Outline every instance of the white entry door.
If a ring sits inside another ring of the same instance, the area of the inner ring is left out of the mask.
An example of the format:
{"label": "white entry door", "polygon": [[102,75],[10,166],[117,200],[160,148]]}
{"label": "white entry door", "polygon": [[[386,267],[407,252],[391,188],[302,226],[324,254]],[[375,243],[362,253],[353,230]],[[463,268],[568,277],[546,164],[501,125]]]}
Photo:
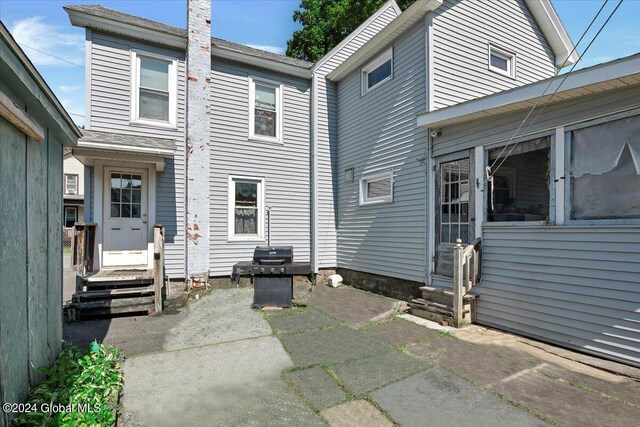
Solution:
{"label": "white entry door", "polygon": [[148,195],[147,169],[130,169],[105,167],[105,178],[103,244],[102,263],[103,267],[146,267],[147,263],[148,233],[147,217]]}

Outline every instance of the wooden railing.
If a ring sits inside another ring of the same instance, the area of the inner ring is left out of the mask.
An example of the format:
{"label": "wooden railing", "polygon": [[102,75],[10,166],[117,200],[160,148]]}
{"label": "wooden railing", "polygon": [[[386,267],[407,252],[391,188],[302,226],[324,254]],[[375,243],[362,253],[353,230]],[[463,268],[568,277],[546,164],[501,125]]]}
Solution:
{"label": "wooden railing", "polygon": [[[481,241],[479,238],[463,248],[461,239],[457,239],[454,249],[453,294],[453,305],[454,323],[456,327],[460,327],[466,323],[470,323],[470,309],[465,310],[464,297],[479,280],[480,255],[479,254]],[[464,314],[468,314],[465,318]]]}
{"label": "wooden railing", "polygon": [[164,276],[164,263],[165,259],[164,255],[165,243],[165,231],[163,225],[156,224],[154,227],[154,231],[153,235],[154,239],[154,252],[153,256],[154,262],[153,270],[154,274],[154,289],[155,313],[158,314],[162,312],[163,308],[163,298]]}
{"label": "wooden railing", "polygon": [[97,224],[93,224],[75,223],[73,230],[73,240],[72,247],[73,251],[72,256],[72,266],[79,275],[83,276],[87,273],[93,271],[94,257],[94,251],[95,237]]}

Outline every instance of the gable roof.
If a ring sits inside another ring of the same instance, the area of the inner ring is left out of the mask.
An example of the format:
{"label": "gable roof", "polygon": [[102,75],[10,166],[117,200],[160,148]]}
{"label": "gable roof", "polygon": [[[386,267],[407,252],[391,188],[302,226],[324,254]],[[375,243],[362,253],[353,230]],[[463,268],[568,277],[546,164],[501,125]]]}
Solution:
{"label": "gable roof", "polygon": [[[327,76],[330,80],[337,81],[345,77],[354,70],[359,68],[376,55],[388,47],[391,42],[401,35],[404,31],[417,22],[428,12],[435,10],[442,5],[443,0],[420,0],[415,2],[386,27],[361,47],[357,52],[335,69]],[[556,58],[556,66],[563,67],[575,63],[579,57],[569,36],[562,24],[550,0],[524,0],[532,15],[550,46]]]}
{"label": "gable roof", "polygon": [[[73,5],[63,7],[69,15],[72,25],[88,28],[109,33],[113,33],[178,49],[186,49],[187,43],[187,30],[125,13],[97,5]],[[307,77],[310,73],[313,63],[258,49],[221,39],[211,37],[212,55],[260,66]],[[302,72],[295,73],[295,68]]]}
{"label": "gable roof", "polygon": [[[640,85],[640,53],[634,55],[579,70],[567,75],[561,75],[505,91],[475,99],[433,111],[420,114],[417,119],[417,126],[437,128],[490,117],[500,114],[530,108],[537,104],[541,106],[553,96],[553,102],[558,102],[572,98],[630,86]],[[543,91],[549,86],[544,96]]]}

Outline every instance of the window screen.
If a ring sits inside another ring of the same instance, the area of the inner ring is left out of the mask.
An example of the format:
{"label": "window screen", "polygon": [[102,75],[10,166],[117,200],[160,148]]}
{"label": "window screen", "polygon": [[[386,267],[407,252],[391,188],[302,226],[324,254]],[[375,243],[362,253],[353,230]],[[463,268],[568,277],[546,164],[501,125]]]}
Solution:
{"label": "window screen", "polygon": [[640,218],[640,115],[634,116],[572,131],[571,136],[571,162],[570,167],[571,189],[571,219],[619,219]]}
{"label": "window screen", "polygon": [[169,63],[167,62],[144,57],[140,57],[139,108],[139,117],[143,118],[164,121],[169,121],[169,86],[168,82],[169,68]]}
{"label": "window screen", "polygon": [[235,235],[258,235],[258,183],[254,182],[235,181],[234,222],[234,231]]}
{"label": "window screen", "polygon": [[511,146],[498,148],[489,151],[489,163],[492,167],[493,175],[493,191],[490,183],[488,184],[487,219],[491,222],[514,221],[542,221],[548,219],[549,215],[550,194],[549,185],[550,161],[550,146],[548,137],[519,143],[515,147]]}
{"label": "window screen", "polygon": [[277,121],[277,92],[276,88],[259,84],[255,84],[255,98],[254,121],[254,134],[276,138]]}

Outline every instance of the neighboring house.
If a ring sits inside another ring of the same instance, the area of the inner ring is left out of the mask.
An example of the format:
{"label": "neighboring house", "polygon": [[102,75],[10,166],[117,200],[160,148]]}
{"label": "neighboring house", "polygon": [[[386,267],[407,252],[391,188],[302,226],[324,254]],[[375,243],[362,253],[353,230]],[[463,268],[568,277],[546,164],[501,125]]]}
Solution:
{"label": "neighboring house", "polygon": [[[80,132],[48,86],[1,22],[0,25],[0,183],[0,274],[2,278],[0,282],[0,404],[24,402],[30,389],[44,377],[37,368],[50,365],[55,359],[62,346],[62,238],[60,223],[63,214],[62,203],[63,149],[74,147]],[[9,426],[18,413],[8,413],[3,410],[0,414],[0,427]]]}
{"label": "neighboring house", "polygon": [[[428,127],[416,125],[416,115],[465,106],[470,100],[533,85],[579,59],[549,0],[472,1],[468,0],[419,0],[403,12],[391,0],[314,65],[207,36],[210,32],[210,1],[189,1],[188,31],[97,6],[66,6],[73,25],[87,28],[86,132],[74,154],[87,168],[86,220],[97,223],[95,268],[149,265],[152,223],[162,223],[167,229],[166,271],[171,279],[183,280],[209,273],[213,277],[229,276],[233,263],[250,259],[256,244],[293,245],[297,261],[311,261],[315,272],[337,269],[351,284],[401,298],[418,295],[423,284],[451,288],[453,245],[458,237],[467,243],[483,236],[481,199],[472,191],[473,181],[468,177],[481,173],[482,155],[456,153],[457,140],[449,141],[453,153],[438,158]],[[518,168],[513,166],[495,180],[494,205],[500,206],[491,218],[515,219],[513,199],[525,192],[506,185]],[[549,203],[540,192],[525,201],[536,209],[516,213],[527,222],[544,221]],[[581,350],[595,351],[585,344]]]}
{"label": "neighboring house", "polygon": [[70,230],[76,222],[83,222],[84,216],[84,165],[71,154],[71,150],[67,150],[64,155],[63,176],[63,181],[64,213],[62,223],[65,235],[65,244],[71,244],[71,239],[67,239],[71,235]]}

